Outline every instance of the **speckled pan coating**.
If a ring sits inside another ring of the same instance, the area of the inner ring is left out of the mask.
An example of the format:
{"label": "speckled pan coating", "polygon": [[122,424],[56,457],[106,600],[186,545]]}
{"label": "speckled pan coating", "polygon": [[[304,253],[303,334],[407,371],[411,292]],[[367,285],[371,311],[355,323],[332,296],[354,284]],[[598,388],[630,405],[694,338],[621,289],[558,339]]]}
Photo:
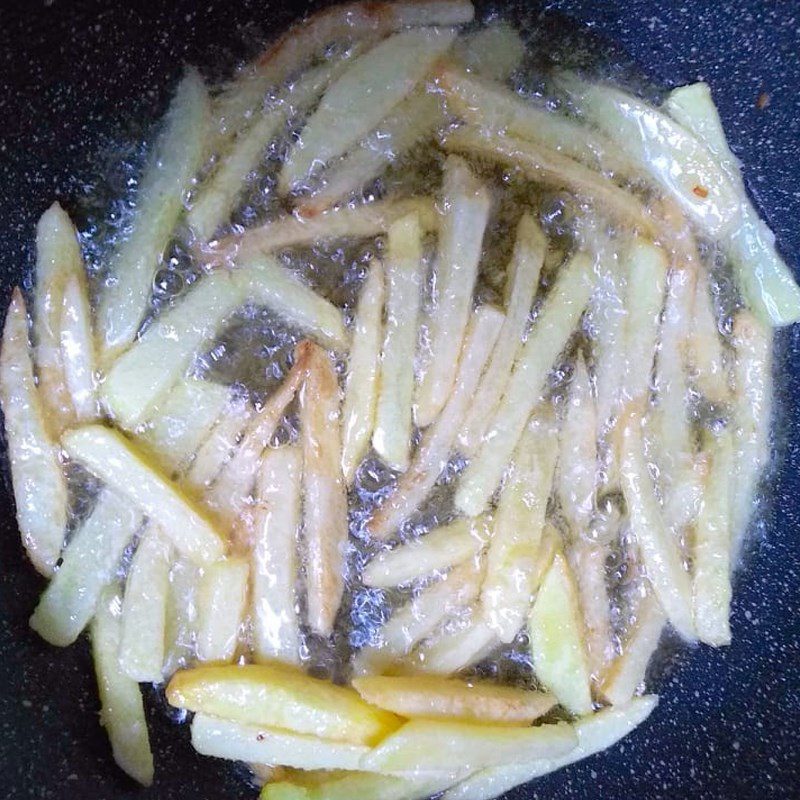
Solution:
{"label": "speckled pan coating", "polygon": [[[308,7],[303,3],[202,0],[128,0],[127,4],[93,0],[0,0],[0,290],[4,306],[11,286],[29,268],[34,221],[55,196],[69,208],[98,171],[90,163],[109,141],[134,138],[163,110],[168,89],[184,60],[227,67]],[[616,749],[509,795],[517,800],[537,798],[789,798],[800,793],[800,527],[797,502],[800,437],[800,369],[800,328],[779,335],[778,392],[782,415],[778,431],[780,466],[773,478],[773,500],[763,516],[734,599],[733,647],[717,652],[707,648],[680,654],[659,687],[663,701],[646,726]],[[621,70],[665,87],[701,78],[710,81],[735,153],[744,161],[747,181],[790,263],[797,269],[800,246],[800,8],[798,0],[710,0],[650,2],[643,0],[555,0],[547,4],[531,2],[517,18],[542,29],[538,36],[561,40],[571,28],[560,15],[573,16],[584,29],[577,37],[592,50],[610,38],[622,63],[636,62],[638,70]],[[169,725],[157,701],[149,705],[158,776],[151,791],[139,791],[115,769],[95,714],[97,705],[86,643],[60,653],[47,646],[26,627],[42,585],[24,559],[10,512],[8,475],[4,467],[0,520],[0,791],[3,798],[210,800],[255,796],[226,764],[193,755],[186,730]],[[767,92],[770,104],[759,110],[756,100]]]}

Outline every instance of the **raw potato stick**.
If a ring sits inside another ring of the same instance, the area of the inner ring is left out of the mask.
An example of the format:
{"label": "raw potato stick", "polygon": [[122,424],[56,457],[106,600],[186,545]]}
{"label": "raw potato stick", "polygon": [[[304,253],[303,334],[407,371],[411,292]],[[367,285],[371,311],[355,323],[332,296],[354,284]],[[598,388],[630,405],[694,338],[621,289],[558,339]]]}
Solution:
{"label": "raw potato stick", "polygon": [[43,593],[30,620],[31,627],[49,643],[63,647],[73,643],[93,617],[104,588],[112,582],[124,551],[142,524],[142,515],[126,500],[110,489],[103,488],[90,515],[74,533],[63,554],[63,562]]}
{"label": "raw potato stick", "polygon": [[521,67],[525,56],[525,46],[519,31],[510,23],[499,21],[492,21],[480,29],[470,33],[462,34],[457,41],[454,48],[454,57],[470,72],[501,83],[508,81],[516,70]]}
{"label": "raw potato stick", "polygon": [[390,227],[388,237],[388,251],[385,269],[387,287],[386,296],[385,330],[381,356],[381,364],[375,423],[372,440],[376,452],[393,469],[404,471],[409,466],[412,428],[412,405],[414,385],[414,356],[417,340],[417,324],[421,302],[423,275],[422,250],[422,231],[417,214],[413,214],[402,218]]}
{"label": "raw potato stick", "polygon": [[344,73],[329,86],[317,108],[309,119],[283,165],[278,182],[279,191],[286,193],[302,184],[309,176],[313,168],[343,154],[378,125],[387,114],[408,95],[426,75],[435,61],[450,47],[455,37],[455,30],[438,28],[419,28],[400,32],[382,42],[354,61]]}
{"label": "raw potato stick", "polygon": [[130,442],[117,432],[101,425],[89,425],[66,432],[62,438],[62,445],[70,457],[80,462],[91,472],[126,497],[152,519],[158,520],[160,526],[178,550],[200,565],[212,563],[223,554],[224,544],[218,533],[192,500],[182,493],[178,487],[151,467]]}
{"label": "raw potato stick", "polygon": [[85,276],[77,273],[66,280],[63,291],[59,328],[61,354],[65,383],[68,388],[77,423],[91,422],[96,419],[99,411],[97,393],[95,345],[89,301]]}
{"label": "raw potato stick", "polygon": [[115,761],[123,771],[144,786],[150,786],[153,780],[154,768],[142,698],[137,681],[127,676],[120,667],[118,653],[122,632],[120,609],[122,605],[121,593],[118,585],[110,584],[102,594],[91,628],[92,651],[101,704],[100,719],[107,732]]}
{"label": "raw potato stick", "polygon": [[39,391],[49,430],[55,438],[75,420],[75,408],[66,382],[61,342],[61,329],[65,286],[72,278],[84,278],[84,266],[76,231],[69,217],[58,203],[54,203],[40,218],[36,230],[36,265],[33,298],[33,343]]}
{"label": "raw potato stick", "polygon": [[487,573],[481,592],[481,601],[486,622],[503,643],[510,643],[524,624],[536,589],[535,581],[548,500],[551,493],[558,452],[557,430],[551,415],[543,412],[533,416],[517,447],[509,474],[501,492],[487,556]]}
{"label": "raw potato stick", "polygon": [[467,331],[458,366],[455,387],[444,409],[436,421],[425,432],[410,467],[398,480],[392,492],[375,512],[367,525],[371,536],[384,539],[392,535],[420,506],[431,491],[450,458],[459,431],[463,425],[463,420],[503,324],[504,316],[491,306],[481,306],[473,312]]}
{"label": "raw potato stick", "polygon": [[542,308],[519,355],[502,401],[493,416],[480,450],[461,476],[456,494],[455,505],[461,512],[473,516],[481,513],[498,485],[533,409],[540,400],[549,371],[574,330],[593,291],[595,280],[590,259],[585,253],[579,253],[564,267],[546,299]]}
{"label": "raw potato stick", "polygon": [[165,633],[165,656],[162,671],[163,678],[167,680],[179,669],[183,668],[194,658],[197,630],[197,597],[201,571],[187,559],[178,558],[173,561],[169,575],[169,585],[167,601]]}
{"label": "raw potato stick", "polygon": [[167,595],[169,586],[169,574],[171,559],[171,546],[157,525],[151,522],[141,536],[126,580],[122,611],[122,625],[119,654],[120,667],[127,676],[139,682],[160,683],[164,661]]}
{"label": "raw potato stick", "polygon": [[484,233],[488,221],[491,202],[487,187],[473,175],[467,163],[458,156],[450,156],[445,163],[442,194],[443,216],[439,235],[434,280],[435,285],[434,304],[428,323],[430,343],[424,371],[416,392],[415,419],[418,426],[424,428],[433,422],[446,404],[455,380],[458,361],[472,305],[472,298],[477,277]]}
{"label": "raw potato stick", "polygon": [[383,330],[383,316],[385,289],[384,269],[380,261],[374,259],[371,263],[358,300],[349,356],[343,412],[343,443],[342,466],[344,476],[348,485],[352,484],[358,466],[368,451],[374,428],[379,384],[380,358]]}
{"label": "raw potato stick", "polygon": [[546,251],[547,243],[541,228],[530,213],[524,212],[517,227],[513,256],[508,267],[506,290],[506,317],[495,347],[475,395],[459,438],[459,448],[466,456],[474,453],[480,445],[492,413],[498,406],[509,380],[515,360],[521,348]]}
{"label": "raw potato stick", "polygon": [[178,87],[166,115],[163,129],[156,140],[150,160],[140,180],[132,230],[111,255],[109,268],[114,281],[103,290],[97,319],[102,359],[107,366],[132,343],[148,308],[154,275],[160,266],[167,246],[183,209],[184,195],[205,157],[210,123],[210,105],[207,91],[199,72],[188,68]]}
{"label": "raw potato stick", "polygon": [[230,662],[235,656],[239,640],[240,629],[246,612],[249,566],[245,559],[232,558],[218,561],[206,568],[199,584],[197,601],[198,613],[196,654],[199,661]]}
{"label": "raw potato stick", "polygon": [[253,524],[253,546],[251,560],[251,601],[253,632],[253,653],[256,661],[275,659],[289,663],[300,663],[300,636],[295,585],[297,578],[297,541],[301,523],[302,453],[298,446],[286,446],[269,451],[264,457],[257,477],[255,518]]}
{"label": "raw potato stick", "polygon": [[451,632],[444,632],[424,643],[410,659],[410,670],[447,676],[451,675],[487,657],[500,644],[496,633],[482,620],[479,608],[473,608],[466,626]]}
{"label": "raw potato stick", "polygon": [[324,637],[331,634],[344,589],[344,560],[348,537],[347,492],[341,469],[342,442],[340,412],[340,395],[337,375],[326,352],[313,343],[304,343],[308,353],[308,370],[306,380],[300,391],[300,435],[303,455],[304,539],[308,556],[307,571],[308,619],[312,630]]}
{"label": "raw potato stick", "polygon": [[16,517],[24,547],[35,568],[46,577],[52,575],[61,551],[67,522],[67,487],[60,465],[58,451],[48,432],[47,415],[35,383],[28,337],[28,325],[25,305],[20,289],[15,289],[7,312],[0,355],[0,401],[3,411],[16,510]]}

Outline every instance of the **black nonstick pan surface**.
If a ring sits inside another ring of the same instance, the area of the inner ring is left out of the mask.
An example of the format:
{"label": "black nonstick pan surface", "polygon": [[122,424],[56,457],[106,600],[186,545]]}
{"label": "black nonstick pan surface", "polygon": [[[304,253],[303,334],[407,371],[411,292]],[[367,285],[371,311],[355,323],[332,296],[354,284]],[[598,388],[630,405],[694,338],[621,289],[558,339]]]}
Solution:
{"label": "black nonstick pan surface", "polygon": [[[85,222],[87,197],[99,175],[110,168],[111,143],[138,141],[164,110],[171,87],[185,62],[196,64],[210,77],[219,77],[316,4],[243,0],[71,0],[0,0],[0,302],[4,308],[13,285],[27,279],[32,260],[35,220],[54,198]],[[800,796],[800,478],[800,334],[796,328],[778,334],[776,365],[777,398],[776,465],[735,592],[732,647],[716,651],[707,647],[677,652],[655,678],[662,702],[644,727],[612,750],[510,793],[515,800],[538,798],[787,798]],[[711,84],[734,150],[744,163],[747,182],[790,264],[797,270],[800,260],[800,6],[796,0],[607,0],[556,0],[513,8],[510,14],[541,39],[567,52],[609,54],[625,75],[666,87],[703,78]],[[156,763],[156,783],[142,791],[116,769],[97,717],[98,703],[87,642],[60,651],[45,644],[28,629],[27,621],[43,584],[24,557],[16,528],[4,451],[0,493],[0,798],[211,800],[255,797],[242,772],[224,762],[197,757],[188,744],[188,728],[173,725],[156,690],[148,692],[148,712]],[[500,5],[479,8],[479,15],[504,9]]]}

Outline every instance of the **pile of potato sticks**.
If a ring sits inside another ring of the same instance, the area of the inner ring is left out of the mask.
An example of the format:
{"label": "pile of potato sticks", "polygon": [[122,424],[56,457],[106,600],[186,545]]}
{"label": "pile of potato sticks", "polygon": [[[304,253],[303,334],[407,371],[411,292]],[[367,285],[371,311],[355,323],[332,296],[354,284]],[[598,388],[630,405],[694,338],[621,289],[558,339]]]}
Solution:
{"label": "pile of potato sticks", "polygon": [[[800,320],[800,292],[746,193],[705,83],[675,89],[658,109],[616,88],[564,73],[550,76],[559,108],[509,88],[525,52],[517,31],[503,23],[467,28],[475,13],[467,0],[414,0],[335,6],[297,25],[212,97],[196,70],[186,70],[140,183],[131,234],[113,248],[95,309],[75,229],[57,203],[39,221],[31,341],[23,292],[14,290],[3,333],[0,387],[20,532],[31,562],[50,581],[31,619],[32,628],[53,645],[68,646],[90,625],[103,719],[119,766],[144,785],[153,782],[153,763],[138,683],[168,681],[168,702],[193,712],[192,741],[201,753],[253,763],[265,800],[487,798],[610,746],[649,716],[657,698],[640,694],[648,664],[667,622],[684,640],[728,644],[731,581],[759,475],[769,459],[771,328]],[[396,475],[360,533],[387,543],[358,576],[367,588],[415,588],[353,660],[351,686],[308,676],[305,638],[332,636],[342,600],[354,486],[365,458],[377,458]],[[236,388],[193,377],[193,362],[221,336],[232,315],[246,303],[264,307],[303,337],[278,388],[258,408]],[[342,311],[287,268],[278,253],[333,241],[378,238],[383,247],[368,269],[348,328]],[[486,254],[485,239],[508,179],[531,187],[531,203],[506,222],[513,238],[502,306],[475,301]],[[269,146],[292,126],[301,125],[276,178],[287,212],[247,229],[229,224]],[[431,144],[441,152],[442,178],[427,195],[361,198],[377,178]],[[156,316],[150,305],[154,279],[176,237],[184,238],[204,275]],[[513,687],[456,675],[514,641],[529,649],[535,688]],[[555,255],[541,223],[533,186],[566,194],[573,214],[570,251]],[[607,561],[621,546],[638,581],[623,627],[613,620]],[[467,467],[450,477],[454,510],[448,523],[418,535],[419,513],[458,455]],[[72,517],[66,464],[79,464],[102,484],[88,516]],[[731,268],[740,301],[725,309],[714,292],[714,271]],[[298,440],[276,446],[275,433],[295,403],[299,414]],[[569,380],[554,388],[551,373],[567,361]]]}

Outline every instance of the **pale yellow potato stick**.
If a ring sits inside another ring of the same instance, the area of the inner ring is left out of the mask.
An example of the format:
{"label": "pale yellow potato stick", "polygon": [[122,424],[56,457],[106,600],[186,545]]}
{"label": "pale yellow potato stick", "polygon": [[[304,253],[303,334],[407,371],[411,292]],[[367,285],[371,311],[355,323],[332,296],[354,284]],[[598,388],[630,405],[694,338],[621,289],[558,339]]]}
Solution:
{"label": "pale yellow potato stick", "polygon": [[203,513],[175,484],[151,467],[134,446],[119,433],[101,425],[89,425],[68,431],[62,437],[62,445],[70,457],[81,463],[91,472],[126,497],[152,519],[157,520],[165,535],[170,538],[177,549],[198,564],[210,564],[222,555],[224,548],[222,539]]}
{"label": "pale yellow potato stick", "polygon": [[487,657],[500,643],[496,633],[485,623],[478,607],[472,609],[472,613],[466,625],[454,631],[445,631],[422,644],[408,662],[412,672],[431,673],[446,676],[451,675]]}
{"label": "pale yellow potato stick", "polygon": [[249,566],[244,558],[231,558],[220,560],[205,568],[197,589],[197,607],[198,611],[196,653],[198,660],[213,662],[231,662],[236,654],[247,605]]}
{"label": "pale yellow potato stick", "polygon": [[483,612],[489,626],[505,644],[511,642],[524,624],[536,589],[535,580],[548,499],[551,493],[558,452],[558,433],[552,415],[544,411],[534,414],[517,447],[509,474],[501,492],[487,556],[487,573],[481,592]]}
{"label": "pale yellow potato stick", "polygon": [[39,390],[43,405],[47,412],[46,421],[54,437],[75,420],[75,409],[65,378],[63,356],[61,348],[61,330],[65,284],[75,277],[85,280],[83,260],[76,231],[69,217],[58,203],[54,203],[42,216],[36,226],[36,264],[33,303],[33,340]]}
{"label": "pale yellow potato stick", "polygon": [[352,484],[358,466],[367,452],[374,429],[379,382],[380,356],[383,333],[383,314],[385,290],[383,265],[375,259],[371,264],[359,297],[352,335],[352,344],[349,353],[345,395],[343,410],[343,441],[342,468],[347,483]]}
{"label": "pale yellow potato stick", "polygon": [[461,35],[454,46],[453,56],[470,72],[495,81],[506,82],[522,64],[525,54],[525,46],[519,31],[508,22],[493,20],[478,30]]}
{"label": "pale yellow potato stick", "polygon": [[[563,189],[587,199],[605,214],[621,225],[633,227],[649,235],[654,235],[658,229],[640,201],[633,195],[617,186],[609,179],[556,150],[540,144],[505,135],[490,127],[485,129],[474,125],[468,125],[447,134],[443,142],[444,150],[490,159],[520,170],[529,180],[559,189]],[[486,125],[493,126],[491,119],[484,121]]]}
{"label": "pale yellow potato stick", "polygon": [[63,553],[63,562],[43,593],[30,620],[31,627],[49,643],[59,646],[72,644],[90,621],[96,610],[103,590],[113,579],[125,549],[142,523],[142,515],[129,502],[110,489],[103,488],[91,513],[74,533]]}
{"label": "pale yellow potato stick", "polygon": [[253,629],[253,653],[256,661],[275,659],[289,663],[300,663],[300,637],[296,590],[298,561],[296,552],[301,521],[302,475],[302,454],[299,447],[292,445],[268,451],[263,458],[256,482],[256,503],[252,528],[253,543],[251,561],[251,609]]}
{"label": "pale yellow potato stick", "polygon": [[722,340],[717,320],[717,314],[711,289],[708,270],[700,268],[697,276],[693,318],[691,324],[690,355],[696,383],[706,398],[714,403],[723,403],[728,400],[730,393],[729,383]]}
{"label": "pale yellow potato stick", "polygon": [[170,542],[152,521],[141,535],[126,581],[122,610],[122,626],[119,653],[120,667],[127,676],[139,682],[160,682],[164,663],[166,612],[170,565],[172,556]]}
{"label": "pale yellow potato stick", "polygon": [[444,409],[436,421],[424,434],[410,467],[399,479],[393,491],[375,512],[368,525],[369,532],[378,539],[393,535],[406,519],[417,510],[433,488],[452,453],[458,433],[462,428],[463,420],[503,324],[504,316],[491,306],[480,306],[472,315],[459,362],[455,387]]}
{"label": "pale yellow potato stick", "polygon": [[97,320],[102,362],[107,366],[132,343],[148,309],[153,280],[183,209],[184,194],[204,161],[210,126],[210,105],[207,91],[199,72],[189,68],[178,86],[165,118],[164,127],[155,143],[149,162],[139,182],[136,208],[131,232],[115,249],[110,259],[109,267],[113,282],[107,285],[102,292]]}
{"label": "pale yellow potato stick", "polygon": [[540,400],[550,370],[576,327],[593,290],[595,282],[590,257],[580,252],[564,267],[546,299],[518,358],[504,396],[489,425],[480,450],[460,478],[455,501],[456,507],[465,514],[474,516],[482,512],[501,480],[503,472],[510,459],[533,409]]}
{"label": "pale yellow potato stick", "polygon": [[148,786],[152,784],[154,772],[153,758],[150,746],[143,702],[138,682],[125,674],[120,667],[118,654],[122,631],[120,612],[122,605],[121,592],[118,585],[112,584],[103,592],[91,628],[92,652],[101,705],[100,720],[108,735],[115,761],[121,769],[142,785]]}
{"label": "pale yellow potato stick", "polygon": [[97,418],[99,411],[97,393],[95,342],[85,275],[77,274],[68,278],[64,284],[59,328],[61,353],[65,383],[68,388],[76,420],[80,423],[90,422]]}
{"label": "pale yellow potato stick", "polygon": [[308,351],[307,377],[300,391],[300,420],[303,457],[304,537],[308,560],[307,565],[308,620],[313,631],[324,636],[330,635],[340,604],[344,587],[344,559],[348,536],[347,491],[341,467],[342,441],[340,411],[340,394],[337,376],[330,358],[319,346],[306,342],[299,347]]}
{"label": "pale yellow potato stick", "polygon": [[429,345],[425,367],[415,396],[415,419],[418,426],[424,428],[433,422],[446,404],[456,378],[457,365],[469,318],[482,250],[484,232],[488,223],[491,201],[488,189],[473,173],[465,161],[458,156],[450,156],[445,163],[442,192],[443,215],[439,236],[434,278],[435,288],[433,308],[428,321]]}
{"label": "pale yellow potato stick", "polygon": [[197,629],[197,597],[201,571],[187,559],[178,558],[173,561],[169,575],[169,585],[167,601],[165,635],[165,656],[162,670],[163,678],[167,680],[179,669],[186,667],[194,658]]}
{"label": "pale yellow potato stick", "polygon": [[729,644],[731,639],[729,618],[732,594],[731,579],[731,495],[734,488],[731,477],[734,470],[732,434],[726,430],[715,436],[706,435],[707,448],[711,455],[711,466],[700,512],[695,528],[692,551],[693,581],[693,616],[698,638],[705,643],[716,646]]}
{"label": "pale yellow potato stick", "polygon": [[412,775],[401,777],[358,771],[326,771],[315,773],[290,774],[291,782],[272,783],[264,787],[260,800],[352,800],[356,798],[369,798],[373,800],[425,800],[452,786],[458,777],[454,774],[440,773],[443,777],[424,777]]}
{"label": "pale yellow potato stick", "polygon": [[603,675],[599,690],[600,697],[615,706],[623,706],[631,701],[637,691],[643,686],[648,665],[653,654],[657,648],[667,619],[655,595],[650,591],[641,599],[635,612],[635,620],[624,639],[622,653],[613,660]]}
{"label": "pale yellow potato stick", "polygon": [[436,60],[450,48],[457,32],[452,29],[432,27],[412,29],[395,34],[354,60],[343,73],[330,85],[300,134],[299,138],[285,160],[278,181],[279,191],[286,193],[303,184],[314,168],[343,154],[378,125],[382,119],[422,81]]}
{"label": "pale yellow potato stick", "polygon": [[42,575],[52,575],[63,544],[67,520],[67,486],[59,461],[58,449],[50,437],[46,411],[36,386],[28,338],[28,324],[25,304],[20,290],[15,288],[6,316],[0,353],[0,401],[3,411],[17,518],[23,545],[33,565]]}
{"label": "pale yellow potato stick", "polygon": [[451,567],[477,555],[484,547],[489,535],[485,528],[485,521],[479,520],[460,519],[429,532],[419,538],[388,551],[381,552],[365,567],[362,577],[364,585],[381,588],[391,588]]}
{"label": "pale yellow potato stick", "polygon": [[640,416],[635,412],[626,415],[621,445],[622,485],[633,533],[650,582],[657,597],[675,630],[685,639],[692,640],[696,639],[692,616],[692,589],[690,576],[683,563],[677,540],[667,526],[646,461]]}
{"label": "pale yellow potato stick", "polygon": [[417,214],[412,214],[397,221],[390,227],[388,235],[388,249],[385,271],[387,288],[386,293],[385,329],[381,357],[380,377],[372,442],[377,453],[391,468],[403,471],[409,466],[412,429],[412,405],[414,386],[414,356],[418,335],[417,326],[421,304],[423,276],[422,247],[422,231]]}
{"label": "pale yellow potato stick", "polygon": [[517,227],[513,256],[508,267],[506,282],[506,318],[490,360],[476,392],[459,438],[459,448],[466,456],[474,453],[480,445],[491,415],[498,406],[509,380],[515,360],[521,348],[546,251],[547,243],[541,228],[530,213],[524,212]]}

